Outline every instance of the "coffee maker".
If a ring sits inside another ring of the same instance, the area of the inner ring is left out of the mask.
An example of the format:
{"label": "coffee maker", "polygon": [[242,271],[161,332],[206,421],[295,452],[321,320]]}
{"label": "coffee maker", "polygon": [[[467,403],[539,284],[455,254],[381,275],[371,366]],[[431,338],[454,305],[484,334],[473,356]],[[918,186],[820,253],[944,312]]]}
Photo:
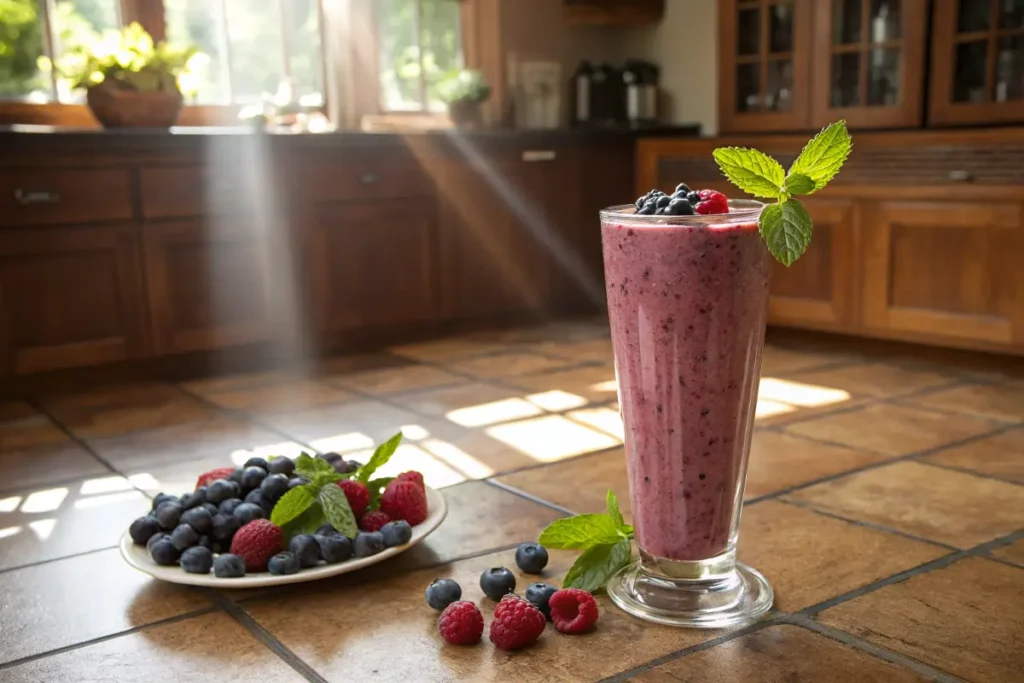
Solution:
{"label": "coffee maker", "polygon": [[622,72],[623,85],[625,89],[626,117],[630,127],[642,127],[656,124],[659,118],[658,109],[660,68],[655,64],[645,60],[628,60]]}

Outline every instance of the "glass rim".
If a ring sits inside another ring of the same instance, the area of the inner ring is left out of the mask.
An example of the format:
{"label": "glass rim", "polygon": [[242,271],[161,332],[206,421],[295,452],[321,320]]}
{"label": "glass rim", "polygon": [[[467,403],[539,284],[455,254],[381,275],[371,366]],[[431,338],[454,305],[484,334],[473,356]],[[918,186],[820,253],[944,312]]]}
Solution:
{"label": "glass rim", "polygon": [[702,226],[747,220],[756,220],[766,205],[756,200],[738,199],[729,199],[728,204],[730,210],[729,214],[721,214],[673,216],[637,215],[635,204],[629,204],[612,206],[600,211],[601,221],[635,225],[648,225],[655,224],[689,226]]}

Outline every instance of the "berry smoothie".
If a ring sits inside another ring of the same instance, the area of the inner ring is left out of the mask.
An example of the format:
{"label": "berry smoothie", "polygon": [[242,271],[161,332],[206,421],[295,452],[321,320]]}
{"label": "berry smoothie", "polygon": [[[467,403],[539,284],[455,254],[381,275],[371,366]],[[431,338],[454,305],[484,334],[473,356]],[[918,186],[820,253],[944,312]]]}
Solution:
{"label": "berry smoothie", "polygon": [[734,548],[756,403],[765,328],[771,256],[758,232],[756,209],[731,215],[670,217],[638,216],[620,219],[605,215],[602,227],[609,313],[624,424],[631,500],[637,544],[643,554],[675,561],[707,560]]}

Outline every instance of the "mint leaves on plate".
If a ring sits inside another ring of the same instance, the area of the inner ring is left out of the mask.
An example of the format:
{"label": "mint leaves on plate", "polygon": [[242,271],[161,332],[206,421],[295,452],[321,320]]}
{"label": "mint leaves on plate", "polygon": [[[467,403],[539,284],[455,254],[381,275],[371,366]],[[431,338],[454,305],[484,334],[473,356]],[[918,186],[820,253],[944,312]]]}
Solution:
{"label": "mint leaves on plate", "polygon": [[792,196],[812,194],[825,187],[839,171],[850,154],[853,144],[844,120],[829,125],[806,145],[787,173],[778,161],[755,149],[729,147],[716,149],[713,156],[726,177],[741,190],[758,198],[778,200],[765,208],[759,221],[760,232],[772,254],[787,267],[803,254],[811,239],[812,223],[803,205]]}
{"label": "mint leaves on plate", "polygon": [[300,477],[308,482],[288,491],[274,506],[270,519],[272,523],[282,528],[288,538],[305,533],[310,535],[325,523],[330,523],[335,529],[351,539],[355,537],[358,531],[356,520],[344,492],[337,484],[340,480],[353,478],[366,484],[370,492],[370,510],[378,507],[382,490],[393,478],[369,479],[379,468],[385,465],[397,449],[404,435],[399,432],[383,444],[379,445],[368,462],[353,473],[339,474],[328,461],[303,453],[296,460],[293,476]]}
{"label": "mint leaves on plate", "polygon": [[556,520],[540,534],[539,543],[547,548],[568,549],[583,549],[583,553],[569,570],[563,582],[563,588],[579,588],[593,593],[601,588],[614,573],[629,563],[631,556],[631,541],[633,537],[633,527],[624,523],[614,491],[608,490],[606,498],[607,514],[587,514]]}

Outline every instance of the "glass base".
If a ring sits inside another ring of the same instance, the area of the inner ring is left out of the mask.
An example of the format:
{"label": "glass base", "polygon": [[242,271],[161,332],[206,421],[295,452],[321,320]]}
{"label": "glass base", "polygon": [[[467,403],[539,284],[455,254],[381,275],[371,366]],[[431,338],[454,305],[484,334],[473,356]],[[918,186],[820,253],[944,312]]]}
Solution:
{"label": "glass base", "polygon": [[[638,561],[626,566],[610,578],[607,585],[608,595],[616,605],[628,613],[641,619],[670,626],[715,629],[753,621],[768,611],[773,603],[773,589],[763,575],[754,569],[741,563],[728,562],[728,567],[723,571],[701,572],[699,565],[708,566],[698,562],[674,562],[662,560],[653,565],[655,572],[644,567],[653,564]],[[677,572],[665,572],[666,564],[676,565]],[[704,578],[676,578],[689,575]]]}

